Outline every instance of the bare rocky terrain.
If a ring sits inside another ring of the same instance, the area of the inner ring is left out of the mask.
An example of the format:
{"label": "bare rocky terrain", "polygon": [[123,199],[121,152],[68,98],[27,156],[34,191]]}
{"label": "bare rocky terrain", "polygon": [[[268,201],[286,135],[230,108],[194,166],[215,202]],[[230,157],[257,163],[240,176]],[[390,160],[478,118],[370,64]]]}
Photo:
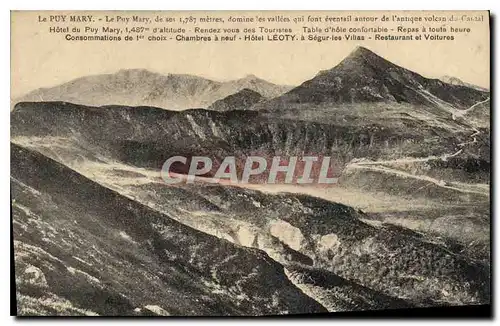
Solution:
{"label": "bare rocky terrain", "polygon": [[[491,300],[490,275],[490,93],[481,90],[425,77],[395,65],[364,48],[357,48],[341,63],[292,89],[267,93],[258,87],[251,88],[253,75],[213,103],[201,94],[215,86],[197,79],[186,98],[205,107],[176,111],[151,106],[149,99],[95,106],[61,97],[17,103],[11,113],[11,179],[18,314],[27,315],[275,315],[438,306],[489,304]],[[189,157],[205,155],[219,162],[225,157],[331,155],[333,172],[339,177],[339,184],[211,184],[200,178],[193,184],[167,185],[159,172],[165,159],[177,155]],[[114,102],[120,88],[116,82],[108,98]],[[140,75],[140,80],[154,78],[143,72],[128,72]],[[168,101],[170,94],[161,91],[161,101]],[[142,94],[141,85],[127,91]]]}

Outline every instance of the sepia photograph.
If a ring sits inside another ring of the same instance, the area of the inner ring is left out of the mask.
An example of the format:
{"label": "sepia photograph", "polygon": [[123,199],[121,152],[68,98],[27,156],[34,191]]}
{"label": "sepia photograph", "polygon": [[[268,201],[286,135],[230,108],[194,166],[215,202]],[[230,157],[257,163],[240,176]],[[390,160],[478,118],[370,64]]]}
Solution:
{"label": "sepia photograph", "polygon": [[486,11],[11,11],[10,175],[12,276],[14,315],[21,317],[50,316],[248,317],[267,316],[328,316],[383,312],[387,316],[424,314],[427,309],[461,308],[473,315],[487,315],[492,303],[491,246],[491,168],[490,13]]}

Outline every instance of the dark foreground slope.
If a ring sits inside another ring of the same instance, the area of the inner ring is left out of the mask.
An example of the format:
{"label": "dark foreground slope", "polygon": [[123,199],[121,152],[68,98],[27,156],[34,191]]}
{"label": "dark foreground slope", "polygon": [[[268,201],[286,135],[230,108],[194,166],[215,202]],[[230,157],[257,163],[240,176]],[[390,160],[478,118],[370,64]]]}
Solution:
{"label": "dark foreground slope", "polygon": [[[359,285],[325,270],[306,268],[313,260],[292,249],[278,239],[265,234],[265,226],[255,238],[255,243],[264,243],[263,248],[247,245],[243,228],[237,225],[225,224],[231,220],[244,222],[247,216],[243,214],[235,220],[232,212],[224,213],[217,222],[208,216],[202,216],[200,223],[191,223],[201,216],[189,210],[206,205],[212,198],[204,198],[198,194],[164,185],[158,189],[152,185],[141,191],[134,191],[135,202],[100,186],[40,155],[13,145],[13,163],[18,164],[22,158],[25,162],[12,176],[18,299],[20,314],[137,314],[223,314],[240,315],[315,312],[323,309],[295,290],[283,275],[308,296],[321,299],[320,303],[332,311],[379,309],[410,307],[414,304]],[[252,247],[285,255],[286,270]],[[19,173],[27,169],[43,177],[28,173],[26,177],[36,183],[30,186],[19,179]],[[242,241],[229,237],[230,242],[246,246],[247,250],[227,242],[225,232],[233,236],[240,232]],[[212,238],[206,226],[216,222],[219,228]],[[281,292],[287,302],[281,310],[272,311],[279,303]],[[170,195],[166,197],[146,199],[149,195],[157,192]],[[308,284],[310,276],[320,281],[327,280],[325,284]],[[70,282],[77,282],[78,286],[64,289]],[[31,166],[44,166],[43,172],[29,167]],[[175,295],[180,296],[178,304],[172,303]],[[223,213],[213,204],[208,204],[211,208]],[[182,226],[169,218],[193,227]],[[149,204],[150,208],[140,206],[141,202]],[[266,311],[261,311],[260,305],[268,306]],[[179,211],[189,213],[180,218]],[[234,188],[233,196],[241,196]],[[150,203],[165,204],[161,208]],[[194,308],[189,305],[202,300]],[[74,193],[67,193],[66,186]],[[76,178],[77,183],[67,181]],[[233,197],[230,202],[239,203]]]}
{"label": "dark foreground slope", "polygon": [[326,311],[323,307],[296,288],[285,276],[283,267],[258,250],[241,247],[190,228],[142,205],[126,198],[39,154],[11,144],[12,172],[11,177],[16,281],[18,314],[25,315],[144,315],[150,314],[193,315],[253,315],[291,313],[308,313]]}

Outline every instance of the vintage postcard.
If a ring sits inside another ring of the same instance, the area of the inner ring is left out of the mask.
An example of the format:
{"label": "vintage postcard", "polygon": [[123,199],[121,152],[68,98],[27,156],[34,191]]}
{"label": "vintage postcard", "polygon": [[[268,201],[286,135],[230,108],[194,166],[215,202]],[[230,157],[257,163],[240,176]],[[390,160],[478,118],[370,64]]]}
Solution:
{"label": "vintage postcard", "polygon": [[15,297],[17,316],[264,316],[350,312],[355,316],[363,311],[403,311],[409,315],[414,308],[451,307],[489,307],[491,299],[490,249],[490,14],[486,11],[15,11],[11,12],[11,188]]}

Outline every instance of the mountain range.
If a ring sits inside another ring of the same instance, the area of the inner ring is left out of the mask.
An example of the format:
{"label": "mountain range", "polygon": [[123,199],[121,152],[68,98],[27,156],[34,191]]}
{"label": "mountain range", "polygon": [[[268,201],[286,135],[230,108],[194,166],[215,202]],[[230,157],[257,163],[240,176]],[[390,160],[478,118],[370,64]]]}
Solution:
{"label": "mountain range", "polygon": [[[332,69],[321,71],[313,78],[296,87],[276,85],[253,75],[248,75],[240,79],[223,82],[214,81],[206,78],[191,75],[177,74],[164,75],[143,69],[135,69],[121,70],[116,73],[82,77],[54,87],[37,89],[13,101],[16,102],[62,101],[91,106],[114,105],[145,106],[153,106],[171,110],[180,110],[194,108],[208,108],[218,110],[245,109],[269,109],[273,110],[304,104],[313,105],[338,103],[387,102],[407,103],[447,109],[466,109],[475,103],[488,97],[488,90],[464,82],[454,77],[445,76],[441,79],[429,79],[390,62],[364,47],[357,47],[353,52]],[[248,90],[258,93],[263,98],[256,101],[256,94],[251,94]]]}
{"label": "mountain range", "polygon": [[[490,249],[490,93],[463,85],[454,85],[425,77],[390,62],[367,49],[358,47],[343,62],[292,89],[269,93],[269,85],[252,77],[227,84],[181,75],[152,77],[148,71],[123,71],[113,75],[84,77],[66,91],[76,98],[84,83],[87,93],[80,93],[82,102],[95,94],[105,98],[104,79],[125,81],[113,83],[109,99],[120,103],[96,106],[73,103],[53,92],[55,101],[18,102],[11,112],[11,171],[12,207],[18,314],[25,315],[109,315],[242,316],[295,314],[491,303]],[[167,158],[174,156],[209,156],[217,164],[230,155],[238,160],[251,156],[329,156],[338,184],[330,185],[269,184],[263,183],[238,184],[208,183],[202,179],[192,184],[168,185],[161,180],[161,167]],[[154,85],[169,85],[150,98],[161,102],[173,96],[184,110],[168,110],[166,106],[148,106],[138,98],[149,93]],[[203,101],[202,108],[191,108],[191,103]],[[215,93],[224,95],[211,102]]]}
{"label": "mountain range", "polygon": [[259,93],[263,97],[272,98],[280,95],[290,89],[290,86],[276,85],[252,75],[248,75],[240,79],[224,82],[220,82],[196,76],[180,74],[171,74],[165,75],[142,69],[119,70],[118,73],[87,76],[79,78],[55,87],[37,89],[15,100],[15,102],[54,101],[62,101],[91,106],[114,105],[124,105],[153,106],[171,110],[177,110],[193,108],[204,108],[221,99],[245,89],[249,89]]}

